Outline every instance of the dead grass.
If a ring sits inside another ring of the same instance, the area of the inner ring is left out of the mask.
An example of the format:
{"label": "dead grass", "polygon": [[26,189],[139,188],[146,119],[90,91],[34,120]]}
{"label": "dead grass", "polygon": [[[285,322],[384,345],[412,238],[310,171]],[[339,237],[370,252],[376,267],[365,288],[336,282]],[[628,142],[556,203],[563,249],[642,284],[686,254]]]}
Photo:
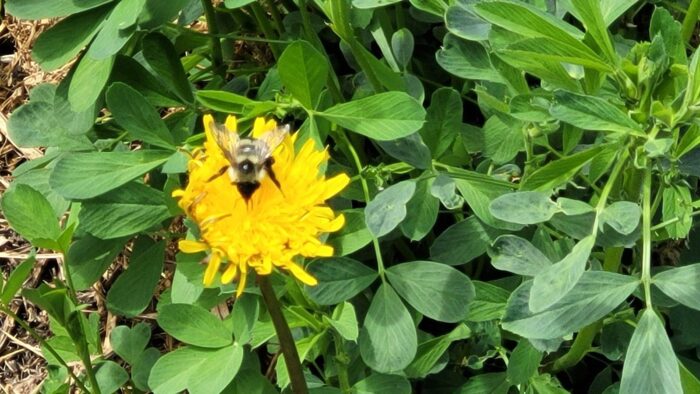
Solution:
{"label": "dead grass", "polygon": [[[60,81],[66,74],[66,67],[50,73],[44,72],[31,58],[31,48],[36,37],[53,24],[50,20],[34,21],[18,21],[7,15],[0,22],[0,125],[0,194],[6,190],[12,179],[12,171],[24,161],[42,156],[43,152],[39,148],[17,148],[8,137],[7,122],[10,113],[26,101],[30,90],[39,83]],[[33,393],[38,391],[42,382],[46,376],[46,365],[37,342],[10,318],[0,313],[0,393]],[[30,245],[10,229],[4,217],[0,213],[0,274],[6,279],[10,271],[23,260],[30,251]],[[49,337],[48,316],[22,298],[16,298],[11,305],[11,310],[27,322],[42,336]],[[40,253],[38,262],[27,282],[27,286],[35,286],[43,280],[59,275],[54,253]]]}

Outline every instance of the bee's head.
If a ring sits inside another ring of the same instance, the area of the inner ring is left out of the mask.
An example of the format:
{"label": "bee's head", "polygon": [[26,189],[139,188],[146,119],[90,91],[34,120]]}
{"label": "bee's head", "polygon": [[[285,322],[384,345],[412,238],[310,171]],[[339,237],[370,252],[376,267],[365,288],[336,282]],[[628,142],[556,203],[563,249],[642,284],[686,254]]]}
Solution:
{"label": "bee's head", "polygon": [[256,165],[250,160],[248,159],[240,161],[237,165],[237,168],[238,172],[245,175],[249,175],[253,174],[256,170]]}

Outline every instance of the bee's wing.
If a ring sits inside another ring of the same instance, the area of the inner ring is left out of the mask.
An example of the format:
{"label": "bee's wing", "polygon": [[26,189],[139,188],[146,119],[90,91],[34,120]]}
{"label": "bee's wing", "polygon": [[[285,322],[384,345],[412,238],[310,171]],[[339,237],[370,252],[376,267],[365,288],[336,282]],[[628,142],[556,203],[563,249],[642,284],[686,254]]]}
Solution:
{"label": "bee's wing", "polygon": [[211,120],[210,126],[217,144],[223,152],[228,161],[232,164],[236,163],[235,155],[237,146],[240,139],[238,133],[230,131],[225,125],[218,124]]}
{"label": "bee's wing", "polygon": [[290,126],[288,125],[280,126],[261,135],[258,139],[264,142],[268,149],[267,156],[271,155],[275,150],[283,141],[290,131]]}

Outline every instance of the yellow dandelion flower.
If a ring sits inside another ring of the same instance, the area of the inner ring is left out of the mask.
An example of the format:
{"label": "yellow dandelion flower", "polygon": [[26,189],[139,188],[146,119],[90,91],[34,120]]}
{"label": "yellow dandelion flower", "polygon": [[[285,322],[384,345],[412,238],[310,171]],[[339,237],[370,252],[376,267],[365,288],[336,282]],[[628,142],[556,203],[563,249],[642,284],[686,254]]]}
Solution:
{"label": "yellow dandelion flower", "polygon": [[[206,140],[202,149],[195,150],[188,165],[189,181],[185,189],[175,191],[172,195],[179,198],[179,205],[200,227],[201,241],[183,240],[179,243],[180,250],[186,253],[209,252],[208,264],[204,277],[204,285],[210,285],[222,268],[221,282],[226,284],[238,279],[237,295],[242,294],[249,270],[253,269],[259,275],[269,275],[275,266],[289,272],[306,285],[314,285],[318,282],[293,260],[298,256],[309,257],[327,257],[332,255],[333,249],[319,240],[321,234],[339,230],[344,224],[344,215],[337,215],[325,204],[326,200],[338,193],[349,183],[348,175],[340,174],[328,179],[319,172],[319,166],[330,158],[326,150],[319,151],[312,140],[307,141],[297,153],[294,148],[296,134],[288,135],[273,153],[274,163],[272,167],[280,188],[268,176],[263,178],[258,189],[246,201],[228,175],[217,176],[228,163],[224,153],[217,144],[210,126],[213,119],[211,115],[205,115],[204,120]],[[251,135],[255,138],[276,127],[276,122],[257,118]],[[237,133],[236,117],[228,116],[225,127]]]}

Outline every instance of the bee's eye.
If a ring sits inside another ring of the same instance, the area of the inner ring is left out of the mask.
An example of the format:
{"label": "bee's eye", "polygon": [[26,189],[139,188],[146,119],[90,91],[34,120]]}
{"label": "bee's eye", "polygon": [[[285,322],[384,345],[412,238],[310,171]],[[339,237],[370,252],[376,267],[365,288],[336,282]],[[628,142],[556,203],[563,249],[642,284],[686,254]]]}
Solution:
{"label": "bee's eye", "polygon": [[254,164],[249,160],[244,160],[238,164],[238,168],[239,172],[246,174],[251,174],[254,170]]}

